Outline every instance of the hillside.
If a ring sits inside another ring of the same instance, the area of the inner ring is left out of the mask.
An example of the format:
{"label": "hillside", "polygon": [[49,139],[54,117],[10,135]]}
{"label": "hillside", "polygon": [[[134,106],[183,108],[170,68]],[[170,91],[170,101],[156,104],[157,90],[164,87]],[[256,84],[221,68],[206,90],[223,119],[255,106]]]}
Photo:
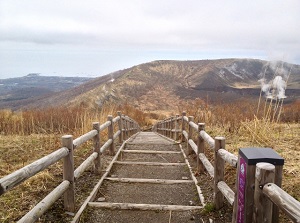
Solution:
{"label": "hillside", "polygon": [[[266,61],[250,59],[223,59],[219,60],[181,61],[156,61],[143,64],[119,71],[100,77],[71,89],[54,94],[48,97],[41,97],[26,101],[26,107],[40,107],[64,105],[74,105],[83,104],[90,107],[99,106],[106,102],[111,101],[119,103],[129,102],[133,104],[137,107],[145,111],[164,110],[175,107],[174,103],[182,99],[190,99],[201,98],[212,103],[217,102],[227,102],[242,99],[257,99],[260,93],[261,83],[259,82],[263,77],[265,71],[265,79],[262,83],[266,86],[270,85],[269,81],[276,76],[281,76],[283,80],[287,80],[291,64],[279,62],[277,63],[270,63]],[[286,93],[287,97],[286,101],[292,101],[300,97],[300,65],[293,65],[292,71],[289,77]],[[21,108],[19,105],[14,108]]]}
{"label": "hillside", "polygon": [[21,77],[4,79],[0,79],[0,108],[7,107],[13,108],[20,103],[20,107],[21,106],[26,103],[28,99],[32,99],[38,97],[47,95],[51,95],[53,93],[69,89],[82,84],[92,79],[85,77],[71,77],[49,76],[41,76],[35,73],[34,73]]}

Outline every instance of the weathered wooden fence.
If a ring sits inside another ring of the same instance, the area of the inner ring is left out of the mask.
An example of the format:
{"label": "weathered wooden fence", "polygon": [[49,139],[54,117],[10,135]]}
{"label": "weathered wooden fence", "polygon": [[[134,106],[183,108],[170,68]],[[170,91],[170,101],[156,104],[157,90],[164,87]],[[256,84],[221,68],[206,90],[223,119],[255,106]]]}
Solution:
{"label": "weathered wooden fence", "polygon": [[[75,212],[75,201],[74,184],[75,180],[79,178],[86,169],[93,164],[95,173],[100,173],[101,169],[101,156],[104,151],[109,148],[110,155],[114,155],[115,151],[115,142],[118,137],[119,143],[121,143],[135,133],[140,130],[139,125],[132,119],[127,116],[122,115],[120,111],[114,119],[111,115],[108,116],[108,120],[104,123],[101,126],[99,122],[93,122],[93,130],[73,140],[72,135],[66,135],[62,137],[62,147],[50,154],[16,171],[0,179],[0,195],[1,195],[43,170],[62,159],[63,159],[63,181],[29,212],[18,221],[26,223],[37,221],[41,215],[47,211],[63,194],[64,197],[64,206],[66,211],[73,213]],[[78,167],[74,170],[74,160],[73,151],[81,145],[91,139],[93,140],[93,153]],[[108,131],[108,139],[100,148],[100,133],[107,128]],[[114,134],[114,129],[119,129],[115,132]]]}
{"label": "weathered wooden fence", "polygon": [[[181,142],[186,142],[189,153],[195,152],[197,156],[197,168],[199,173],[203,173],[205,169],[214,181],[214,205],[217,210],[223,206],[224,198],[226,198],[230,205],[234,206],[233,211],[233,223],[237,223],[237,198],[236,194],[228,185],[224,180],[225,161],[226,162],[236,169],[239,160],[237,156],[225,150],[225,137],[216,137],[213,139],[205,130],[205,124],[201,123],[195,124],[193,116],[186,116],[186,112],[182,112],[182,116],[177,115],[158,122],[154,125],[152,130],[157,132],[160,134],[176,140],[181,136]],[[282,183],[280,181],[275,183],[275,174],[281,174],[280,171],[275,171],[275,166],[268,163],[258,163],[254,167],[254,175],[249,177],[255,178],[255,188],[253,200],[253,214],[243,222],[278,222],[279,213],[277,207],[287,214],[287,216],[295,222],[300,222],[300,202],[288,194],[277,185]],[[213,151],[214,155],[213,164],[210,162],[205,153],[205,142],[207,143],[209,148]],[[193,135],[197,134],[197,138],[194,142]],[[281,179],[281,177],[276,178]]]}

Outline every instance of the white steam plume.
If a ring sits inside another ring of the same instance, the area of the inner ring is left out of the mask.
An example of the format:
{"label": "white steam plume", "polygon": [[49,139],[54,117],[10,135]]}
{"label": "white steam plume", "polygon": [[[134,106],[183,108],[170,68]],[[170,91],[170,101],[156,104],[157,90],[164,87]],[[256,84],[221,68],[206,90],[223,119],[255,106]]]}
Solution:
{"label": "white steam plume", "polygon": [[264,92],[266,97],[272,99],[282,99],[286,98],[285,91],[289,72],[288,71],[286,67],[285,69],[283,62],[271,62],[269,66],[270,68],[274,73],[273,80],[267,81],[265,77],[265,76],[261,79],[259,81],[261,84],[261,91]]}
{"label": "white steam plume", "polygon": [[286,84],[286,80],[285,82],[281,76],[276,76],[272,82],[273,96],[277,98],[277,99],[281,99],[286,98],[285,94]]}
{"label": "white steam plume", "polygon": [[286,85],[286,81],[283,80],[282,76],[276,76],[274,79],[268,82],[267,83],[265,78],[259,80],[259,81],[261,84],[261,89],[265,94],[265,95],[267,98],[280,99],[286,98],[285,93]]}

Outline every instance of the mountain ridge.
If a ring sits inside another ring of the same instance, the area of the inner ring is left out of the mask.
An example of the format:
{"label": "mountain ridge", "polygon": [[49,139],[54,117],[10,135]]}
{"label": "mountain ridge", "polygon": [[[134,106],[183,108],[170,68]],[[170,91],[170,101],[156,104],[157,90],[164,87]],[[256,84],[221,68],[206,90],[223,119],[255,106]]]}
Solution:
{"label": "mountain ridge", "polygon": [[83,104],[89,107],[98,107],[108,102],[119,103],[129,102],[139,109],[152,111],[153,110],[167,109],[175,106],[176,101],[185,100],[192,100],[196,98],[209,99],[210,102],[228,102],[245,98],[250,99],[257,99],[260,93],[261,83],[258,81],[262,79],[268,81],[273,79],[275,74],[287,78],[290,68],[293,67],[292,73],[289,77],[287,91],[288,97],[285,101],[293,101],[300,97],[300,66],[282,62],[272,62],[254,59],[231,59],[205,60],[184,61],[166,60],[159,60],[141,64],[96,78],[86,83],[64,91],[56,93],[46,97],[35,98],[31,101],[27,101],[27,108],[40,108],[50,106],[61,106],[65,105],[70,106]]}

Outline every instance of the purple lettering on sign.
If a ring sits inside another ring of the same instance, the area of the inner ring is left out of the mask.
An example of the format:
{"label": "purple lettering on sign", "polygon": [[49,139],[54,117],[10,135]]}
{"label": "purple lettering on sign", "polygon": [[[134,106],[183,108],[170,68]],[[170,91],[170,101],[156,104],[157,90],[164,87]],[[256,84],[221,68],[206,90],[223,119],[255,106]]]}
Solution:
{"label": "purple lettering on sign", "polygon": [[240,158],[240,171],[238,175],[238,205],[237,222],[240,223],[244,223],[244,212],[245,194],[246,176],[246,164],[245,160],[241,157]]}

